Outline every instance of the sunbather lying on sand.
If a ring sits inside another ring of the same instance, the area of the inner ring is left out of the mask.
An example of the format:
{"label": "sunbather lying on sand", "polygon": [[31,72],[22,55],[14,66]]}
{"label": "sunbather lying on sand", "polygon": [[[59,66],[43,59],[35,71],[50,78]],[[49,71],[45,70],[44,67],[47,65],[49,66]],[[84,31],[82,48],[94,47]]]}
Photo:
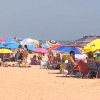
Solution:
{"label": "sunbather lying on sand", "polygon": [[2,66],[4,67],[8,67],[8,63],[5,61],[3,61]]}

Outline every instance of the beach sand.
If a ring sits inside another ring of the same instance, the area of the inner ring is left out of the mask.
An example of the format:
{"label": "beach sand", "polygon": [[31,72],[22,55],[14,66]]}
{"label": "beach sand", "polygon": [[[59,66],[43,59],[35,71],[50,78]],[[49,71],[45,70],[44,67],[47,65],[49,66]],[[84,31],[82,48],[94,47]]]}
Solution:
{"label": "beach sand", "polygon": [[10,67],[8,68],[0,67],[0,100],[100,100],[100,80],[98,79],[82,79],[72,78],[68,78],[61,74],[59,74],[59,70],[55,70],[41,69],[39,68],[39,64],[38,66],[33,66],[30,68],[24,68]]}

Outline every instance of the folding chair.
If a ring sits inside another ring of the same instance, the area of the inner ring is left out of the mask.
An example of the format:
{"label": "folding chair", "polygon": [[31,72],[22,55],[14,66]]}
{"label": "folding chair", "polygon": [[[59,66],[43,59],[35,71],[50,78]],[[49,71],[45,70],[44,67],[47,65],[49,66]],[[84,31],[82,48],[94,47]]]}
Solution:
{"label": "folding chair", "polygon": [[96,79],[98,77],[98,73],[99,71],[95,61],[93,63],[92,61],[90,62],[91,61],[87,62],[89,68],[88,77],[89,78],[91,78],[92,74],[95,73],[96,73]]}
{"label": "folding chair", "polygon": [[5,60],[6,60],[10,61],[10,54],[5,54]]}
{"label": "folding chair", "polygon": [[78,66],[75,68],[71,63],[69,59],[68,61],[69,67],[70,67],[68,75],[69,74],[71,78],[72,74],[73,76],[75,71],[75,75],[77,77],[82,77],[82,74],[79,66]]}
{"label": "folding chair", "polygon": [[47,59],[43,59],[41,60],[40,61],[40,70],[43,66],[45,69],[45,65],[48,69],[48,60]]}

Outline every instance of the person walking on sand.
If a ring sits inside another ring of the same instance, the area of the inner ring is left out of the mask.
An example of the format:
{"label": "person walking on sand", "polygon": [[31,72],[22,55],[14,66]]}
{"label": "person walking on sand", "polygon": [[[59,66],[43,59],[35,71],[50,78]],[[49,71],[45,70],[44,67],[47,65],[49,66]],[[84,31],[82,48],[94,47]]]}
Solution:
{"label": "person walking on sand", "polygon": [[23,57],[26,69],[27,67],[27,63],[28,51],[27,45],[23,46],[25,47],[23,53]]}

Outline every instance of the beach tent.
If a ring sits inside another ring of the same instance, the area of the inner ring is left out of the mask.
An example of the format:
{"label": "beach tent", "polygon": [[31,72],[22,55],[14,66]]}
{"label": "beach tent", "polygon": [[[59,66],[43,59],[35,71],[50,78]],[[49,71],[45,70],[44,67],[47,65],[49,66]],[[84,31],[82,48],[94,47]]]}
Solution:
{"label": "beach tent", "polygon": [[23,46],[26,45],[35,47],[36,46],[36,42],[32,39],[31,38],[27,38],[23,40],[19,43]]}
{"label": "beach tent", "polygon": [[100,36],[98,35],[89,35],[87,36],[83,36],[83,38],[81,38],[72,42],[71,42],[66,45],[75,46],[80,46],[78,47],[82,46],[85,46],[89,43],[95,40],[100,38]]}

